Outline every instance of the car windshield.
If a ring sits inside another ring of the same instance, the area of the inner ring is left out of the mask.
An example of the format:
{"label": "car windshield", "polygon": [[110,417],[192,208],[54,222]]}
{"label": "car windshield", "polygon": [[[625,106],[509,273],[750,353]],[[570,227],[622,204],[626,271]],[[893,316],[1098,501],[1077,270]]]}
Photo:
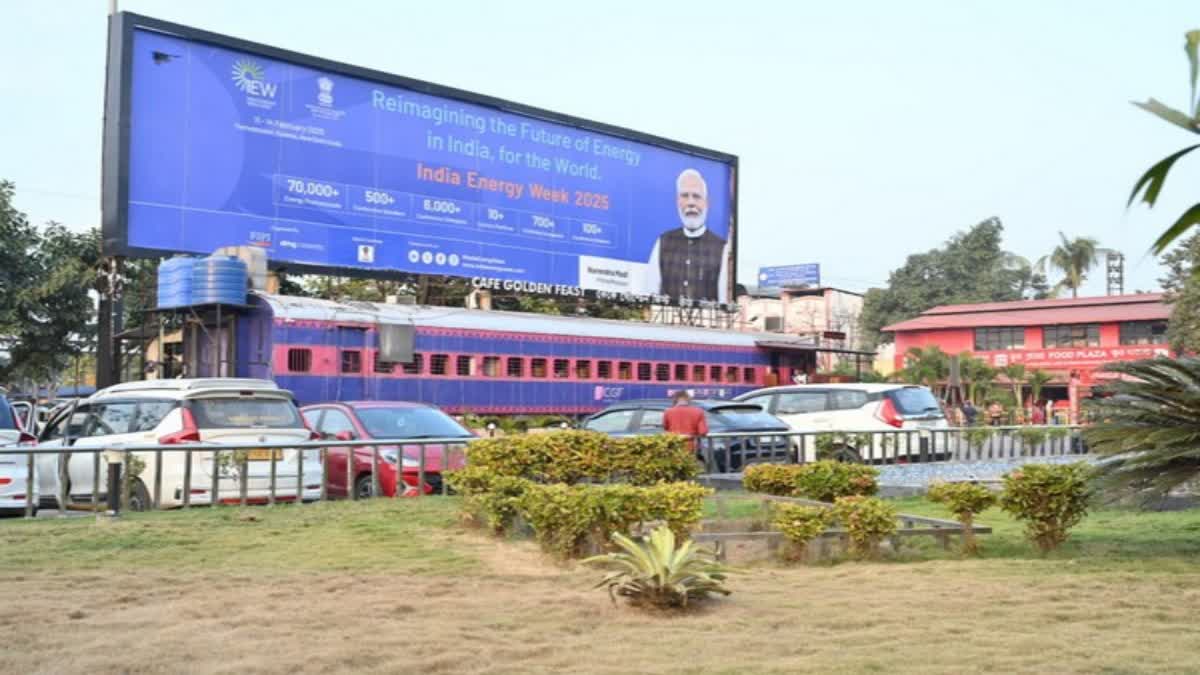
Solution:
{"label": "car windshield", "polygon": [[763,410],[757,405],[744,405],[740,406],[722,406],[709,410],[709,423],[710,429],[783,429],[787,426],[778,419]]}
{"label": "car windshield", "polygon": [[371,437],[383,439],[426,438],[454,438],[471,437],[470,433],[445,413],[434,408],[414,407],[372,407],[356,409],[359,419]]}
{"label": "car windshield", "polygon": [[941,414],[941,407],[938,401],[926,387],[904,387],[887,392],[887,394],[891,399],[901,415],[922,415]]}
{"label": "car windshield", "polygon": [[299,428],[304,426],[295,405],[289,400],[276,398],[204,398],[192,400],[191,410],[200,428]]}

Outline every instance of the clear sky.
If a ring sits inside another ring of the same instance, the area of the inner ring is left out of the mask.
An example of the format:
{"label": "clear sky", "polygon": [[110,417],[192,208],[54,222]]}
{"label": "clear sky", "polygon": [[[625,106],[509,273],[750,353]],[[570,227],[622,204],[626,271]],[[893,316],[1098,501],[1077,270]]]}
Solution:
{"label": "clear sky", "polygon": [[[1160,268],[1145,252],[1157,233],[1200,196],[1200,157],[1169,181],[1158,209],[1123,208],[1133,182],[1152,162],[1198,139],[1131,106],[1128,101],[1152,96],[1181,107],[1188,96],[1182,33],[1200,26],[1200,3],[1195,0],[1113,1],[705,2],[613,0],[602,3],[521,0],[410,2],[354,0],[120,0],[120,8],[276,46],[474,91],[733,153],[741,162],[739,281],[752,282],[759,265],[820,262],[826,283],[856,290],[882,284],[908,254],[934,247],[956,231],[993,215],[1004,220],[1007,249],[1034,259],[1052,249],[1060,229],[1070,236],[1087,235],[1127,254],[1127,291],[1156,288]],[[17,182],[18,204],[36,223],[54,219],[78,228],[98,224],[106,0],[0,0],[0,64],[0,177]],[[1097,269],[1086,291],[1103,293],[1103,273]]]}

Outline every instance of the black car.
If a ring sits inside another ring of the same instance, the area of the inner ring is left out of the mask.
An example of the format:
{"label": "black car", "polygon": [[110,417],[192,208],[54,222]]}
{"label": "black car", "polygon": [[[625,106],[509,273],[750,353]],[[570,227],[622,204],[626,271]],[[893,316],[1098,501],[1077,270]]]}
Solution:
{"label": "black car", "polygon": [[[743,465],[756,462],[786,459],[791,450],[791,444],[786,436],[772,436],[792,431],[786,423],[763,410],[760,405],[721,400],[694,400],[691,404],[704,409],[710,434],[745,433],[744,437],[703,438],[697,450],[701,459],[706,461],[708,471],[722,472],[739,470]],[[673,403],[666,399],[642,399],[618,403],[585,419],[580,426],[584,429],[616,436],[650,435],[663,433],[663,414]]]}

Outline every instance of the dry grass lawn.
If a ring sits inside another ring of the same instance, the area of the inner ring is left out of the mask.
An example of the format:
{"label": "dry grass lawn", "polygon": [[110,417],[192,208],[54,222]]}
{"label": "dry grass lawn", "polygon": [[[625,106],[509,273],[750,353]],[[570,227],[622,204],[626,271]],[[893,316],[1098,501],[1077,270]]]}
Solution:
{"label": "dry grass lawn", "polygon": [[[1200,673],[1200,560],[1191,546],[1155,549],[1144,555],[1082,530],[1078,542],[1053,558],[1041,559],[1022,546],[1016,529],[996,513],[984,519],[998,526],[990,558],[959,562],[934,549],[911,549],[901,561],[793,568],[767,563],[747,567],[730,583],[735,594],[691,615],[649,615],[611,604],[605,592],[591,590],[597,572],[549,562],[528,542],[498,541],[454,525],[454,500],[431,499],[142,515],[100,525],[91,519],[0,523],[0,673],[752,673]],[[1200,533],[1197,514],[1102,514],[1093,518],[1113,532],[1158,541],[1193,541]],[[908,510],[937,511],[911,502]]]}

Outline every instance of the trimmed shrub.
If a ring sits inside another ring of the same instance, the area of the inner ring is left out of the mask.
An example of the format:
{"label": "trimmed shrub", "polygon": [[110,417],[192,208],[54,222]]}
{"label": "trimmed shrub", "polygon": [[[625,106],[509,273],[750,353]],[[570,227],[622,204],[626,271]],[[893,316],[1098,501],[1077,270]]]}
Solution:
{"label": "trimmed shrub", "polygon": [[779,503],[774,505],[772,525],[785,536],[791,546],[791,557],[797,558],[808,543],[823,533],[833,520],[831,511],[825,508],[804,506],[796,504]]}
{"label": "trimmed shrub", "polygon": [[1088,485],[1091,469],[1084,462],[1066,465],[1049,465],[1029,464],[1007,474],[1003,478],[1005,490],[1000,500],[1001,507],[1017,519],[1025,522],[1027,537],[1044,553],[1055,549],[1067,539],[1070,529],[1081,521],[1086,514],[1090,495]]}
{"label": "trimmed shrub", "polygon": [[870,449],[872,437],[868,434],[850,434],[842,432],[829,432],[819,434],[814,438],[815,455],[818,460],[835,460],[841,450],[848,449],[858,452],[864,448]]}
{"label": "trimmed shrub", "polygon": [[639,487],[628,485],[547,485],[527,484],[519,503],[520,513],[531,526],[539,543],[548,552],[563,558],[574,557],[584,553],[588,545],[608,541],[613,533],[628,534],[635,524],[651,520],[663,520],[679,539],[687,538],[702,516],[703,500],[712,490],[692,483],[666,483],[648,487]]}
{"label": "trimmed shrub", "polygon": [[467,465],[475,467],[485,467],[495,474],[521,478],[541,483],[575,484],[584,481],[602,482],[617,481],[643,485],[666,481],[688,480],[698,475],[700,466],[685,437],[672,434],[623,438],[615,438],[591,431],[560,431],[551,433],[479,440],[468,446]]}
{"label": "trimmed shrub", "polygon": [[979,513],[994,505],[997,501],[997,495],[983,485],[965,482],[951,483],[940,482],[930,485],[927,496],[931,501],[943,504],[956,516],[963,527],[962,542],[963,554],[972,555],[978,553],[978,545],[973,529],[974,517]]}
{"label": "trimmed shrub", "polygon": [[532,483],[524,479],[496,475],[484,467],[465,467],[462,469],[447,473],[446,479],[454,490],[463,495],[463,513],[470,518],[483,521],[494,534],[501,534],[511,529],[515,517],[519,515],[521,501],[525,492]]}
{"label": "trimmed shrub", "polygon": [[837,497],[833,510],[833,515],[846,531],[850,542],[850,552],[857,557],[864,559],[876,559],[880,556],[879,547],[882,540],[897,530],[897,513],[894,507],[877,498],[860,496]]}
{"label": "trimmed shrub", "polygon": [[801,465],[758,465],[747,468],[743,475],[743,484],[747,490],[780,496],[800,497],[827,502],[832,502],[840,496],[873,496],[878,490],[878,470],[870,466],[829,461],[819,461]]}

